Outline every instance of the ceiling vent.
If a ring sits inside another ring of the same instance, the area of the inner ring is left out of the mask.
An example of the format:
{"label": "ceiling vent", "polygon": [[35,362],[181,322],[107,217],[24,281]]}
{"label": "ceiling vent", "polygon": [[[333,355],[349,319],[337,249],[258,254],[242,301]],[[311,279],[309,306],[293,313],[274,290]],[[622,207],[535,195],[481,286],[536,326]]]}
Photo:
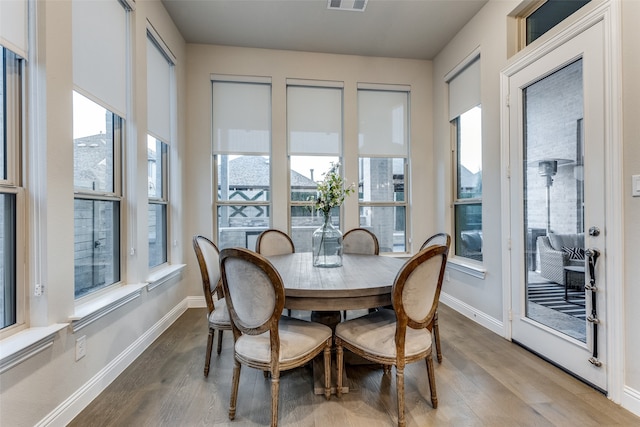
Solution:
{"label": "ceiling vent", "polygon": [[353,11],[362,12],[365,10],[368,0],[328,0],[328,9],[332,10],[336,10]]}

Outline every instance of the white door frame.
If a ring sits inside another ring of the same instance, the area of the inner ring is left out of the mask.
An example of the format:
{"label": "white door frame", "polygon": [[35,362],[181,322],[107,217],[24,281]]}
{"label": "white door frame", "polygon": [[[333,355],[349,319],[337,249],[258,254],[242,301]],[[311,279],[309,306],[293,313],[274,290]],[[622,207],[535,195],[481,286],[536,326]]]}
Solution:
{"label": "white door frame", "polygon": [[609,398],[617,403],[621,402],[624,384],[624,340],[623,293],[624,239],[622,227],[623,221],[623,185],[622,150],[621,45],[620,2],[606,0],[556,35],[530,51],[519,56],[500,74],[501,106],[501,184],[502,188],[501,205],[505,220],[502,224],[503,245],[509,250],[503,251],[502,258],[504,336],[511,341],[512,335],[511,251],[511,223],[512,219],[510,185],[511,168],[510,157],[509,78],[515,74],[601,20],[604,25],[604,87],[606,104],[604,121],[605,133],[604,149],[605,157],[605,245],[607,252],[599,262],[605,262],[607,290],[606,305],[606,318],[601,319],[601,326],[606,329],[608,366],[607,387]]}

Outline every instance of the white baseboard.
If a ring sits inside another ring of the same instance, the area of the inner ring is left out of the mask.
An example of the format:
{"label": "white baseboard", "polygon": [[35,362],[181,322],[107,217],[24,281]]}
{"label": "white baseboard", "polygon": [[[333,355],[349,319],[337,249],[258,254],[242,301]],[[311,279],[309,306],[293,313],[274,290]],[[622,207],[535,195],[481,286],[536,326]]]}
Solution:
{"label": "white baseboard", "polygon": [[128,347],[95,375],[90,380],[77,390],[39,422],[35,426],[65,426],[71,421],[135,360],[170,326],[188,309],[188,298],[182,301],[171,310]]}
{"label": "white baseboard", "polygon": [[625,385],[623,392],[621,406],[631,412],[640,417],[640,391],[631,388]]}
{"label": "white baseboard", "polygon": [[441,291],[440,298],[440,303],[444,304],[460,313],[471,320],[490,330],[503,338],[505,335],[504,326],[503,322],[498,320],[455,298]]}
{"label": "white baseboard", "polygon": [[188,308],[203,308],[207,307],[206,302],[204,296],[190,296],[186,298],[186,299],[188,306]]}

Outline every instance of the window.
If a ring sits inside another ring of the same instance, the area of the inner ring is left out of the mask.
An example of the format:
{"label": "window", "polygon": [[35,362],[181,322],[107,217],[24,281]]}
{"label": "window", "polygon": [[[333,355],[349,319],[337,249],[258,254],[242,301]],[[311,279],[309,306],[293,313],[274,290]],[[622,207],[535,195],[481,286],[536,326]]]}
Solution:
{"label": "window", "polygon": [[378,238],[381,252],[407,252],[407,213],[406,180],[408,165],[408,142],[409,94],[408,89],[398,90],[380,90],[362,88],[358,90],[359,144],[359,179],[358,183],[360,226],[371,230]]}
{"label": "window", "polygon": [[481,107],[477,106],[464,113],[454,120],[454,127],[456,131],[456,170],[455,179],[456,187],[454,199],[454,216],[456,243],[456,255],[482,261],[482,158]]}
{"label": "window", "polygon": [[173,61],[169,52],[153,29],[149,28],[147,35],[147,118],[149,133],[147,137],[148,197],[148,267],[153,268],[168,262],[169,235],[168,228],[168,215],[169,197],[168,184],[169,180],[168,151],[171,140],[172,118],[171,112],[173,103],[174,78]]}
{"label": "window", "polygon": [[[339,163],[342,150],[342,87],[332,87],[302,86],[291,84],[287,87],[287,116],[290,175],[291,236],[297,251],[304,252],[311,251],[313,231],[322,224],[323,218],[313,208],[313,201],[316,195],[317,182],[321,181],[329,170],[332,162]],[[340,208],[333,208],[330,221],[336,226],[340,226]]]}
{"label": "window", "polygon": [[124,140],[124,119],[127,113],[128,60],[130,49],[129,31],[130,21],[128,3],[117,0],[107,0],[96,2],[72,0],[73,112],[74,176],[74,283],[75,297],[79,298],[120,281],[122,276],[121,265],[121,219],[123,215],[122,188],[122,152]]}
{"label": "window", "polygon": [[22,87],[23,81],[22,60],[10,50],[0,46],[0,93],[2,101],[0,105],[0,184],[0,243],[0,330],[23,322],[25,293],[23,279],[17,266],[22,264],[18,258],[24,251],[24,238],[20,219],[25,215],[21,184],[19,154],[22,144]]}
{"label": "window", "polygon": [[270,157],[271,135],[271,84],[265,82],[225,81],[214,79],[212,83],[213,109],[213,149],[215,170],[214,177],[214,204],[217,216],[217,241],[220,249],[227,247],[240,247],[255,248],[255,241],[259,233],[270,226],[270,206],[271,176]]}
{"label": "window", "polygon": [[108,110],[74,91],[73,98],[74,175],[75,198],[74,207],[74,228],[75,294],[77,298],[108,285],[114,284],[120,280],[120,224],[121,194],[120,165],[122,133],[122,119]]}
{"label": "window", "polygon": [[452,126],[453,152],[453,221],[454,255],[478,261],[483,261],[482,210],[482,138],[480,96],[480,63],[479,56],[475,56],[472,60],[466,63],[453,73],[453,77],[449,81],[449,115]]}
{"label": "window", "polygon": [[167,210],[168,206],[167,199],[167,144],[149,135],[148,138],[147,158],[148,166],[148,194],[149,200],[148,213],[149,267],[152,268],[167,262]]}
{"label": "window", "polygon": [[534,3],[533,7],[526,10],[523,18],[525,35],[524,39],[527,46],[575,12],[592,0],[547,0],[540,2]]}

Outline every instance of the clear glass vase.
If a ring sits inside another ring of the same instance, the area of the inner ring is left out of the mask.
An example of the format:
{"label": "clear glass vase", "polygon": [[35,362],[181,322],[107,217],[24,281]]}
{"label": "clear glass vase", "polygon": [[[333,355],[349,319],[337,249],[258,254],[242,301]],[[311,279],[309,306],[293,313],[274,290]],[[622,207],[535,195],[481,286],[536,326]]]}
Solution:
{"label": "clear glass vase", "polygon": [[312,239],[313,261],[313,266],[329,268],[342,266],[342,258],[343,250],[342,235],[341,231],[332,224],[329,215],[325,215],[324,221],[323,225],[314,231]]}

